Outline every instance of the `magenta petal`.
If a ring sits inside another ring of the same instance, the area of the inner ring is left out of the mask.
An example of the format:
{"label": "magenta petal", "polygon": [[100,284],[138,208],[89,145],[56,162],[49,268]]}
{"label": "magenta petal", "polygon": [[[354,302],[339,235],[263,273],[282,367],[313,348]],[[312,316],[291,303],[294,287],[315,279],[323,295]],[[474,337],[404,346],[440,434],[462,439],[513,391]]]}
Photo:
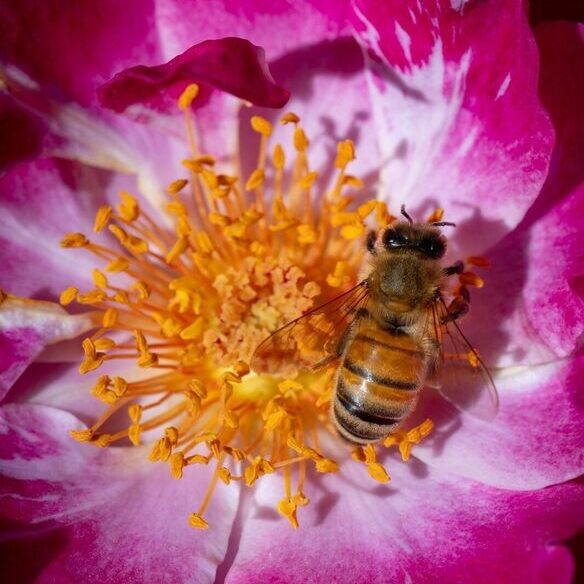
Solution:
{"label": "magenta petal", "polygon": [[537,96],[537,49],[521,3],[516,1],[455,3],[448,0],[432,3],[377,2],[373,0],[357,0],[354,21],[358,39],[367,50],[371,75],[370,88],[381,154],[383,195],[398,203],[405,203],[423,217],[437,206],[446,209],[446,218],[458,224],[452,239],[453,247],[471,254],[479,253],[502,237],[521,220],[538,193],[547,173],[553,138],[552,128]]}
{"label": "magenta petal", "polygon": [[329,582],[338,584],[404,582],[427,584],[442,582],[465,584],[514,584],[521,582],[544,584],[569,584],[573,569],[573,560],[560,543],[584,527],[584,511],[581,504],[584,491],[582,483],[571,483],[538,491],[524,492],[500,490],[427,467],[414,461],[404,464],[393,457],[386,462],[393,480],[387,485],[374,484],[363,466],[348,461],[340,475],[317,476],[305,487],[311,499],[309,506],[298,509],[299,529],[293,530],[279,518],[273,507],[285,490],[282,481],[269,477],[257,486],[255,505],[249,509],[244,521],[237,554],[226,579],[227,584],[253,584],[267,582],[291,584]]}
{"label": "magenta petal", "polygon": [[58,305],[47,302],[42,302],[9,297],[0,306],[0,401],[18,378],[32,361],[38,356],[45,347],[76,337],[85,331],[93,327],[91,320],[85,315],[69,315]]}
{"label": "magenta petal", "polygon": [[[0,513],[4,523],[1,551],[8,556],[17,549],[28,555],[39,544],[26,536],[46,537],[49,553],[42,553],[43,563],[31,556],[31,562],[38,572],[35,582],[39,584],[74,581],[105,584],[125,582],[155,583],[164,582],[213,582],[217,565],[223,561],[237,501],[237,489],[220,486],[206,515],[212,527],[203,534],[188,527],[188,515],[201,500],[213,468],[199,467],[179,481],[171,480],[167,465],[148,463],[146,449],[115,448],[99,449],[75,442],[68,435],[68,430],[80,427],[78,420],[70,414],[50,408],[35,406],[11,405],[0,409]],[[16,582],[20,574],[18,562],[5,561],[0,569],[3,582]]]}
{"label": "magenta petal", "polygon": [[275,83],[266,65],[264,50],[243,39],[232,37],[216,40],[209,40],[193,46],[180,55],[163,65],[149,67],[140,65],[122,71],[98,89],[98,98],[103,105],[117,112],[122,112],[132,104],[141,103],[160,107],[169,92],[174,101],[187,84],[196,82],[216,88],[261,106],[272,107],[282,107],[289,99],[289,92]]}

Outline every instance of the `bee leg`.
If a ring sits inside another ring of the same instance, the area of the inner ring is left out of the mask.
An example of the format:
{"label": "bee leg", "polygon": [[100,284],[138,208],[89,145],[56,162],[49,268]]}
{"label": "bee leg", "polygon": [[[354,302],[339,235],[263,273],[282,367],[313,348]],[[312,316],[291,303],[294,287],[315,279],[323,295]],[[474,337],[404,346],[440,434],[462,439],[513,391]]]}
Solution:
{"label": "bee leg", "polygon": [[460,260],[449,266],[443,269],[443,274],[446,276],[451,276],[457,274],[462,274],[464,270],[464,263]]}
{"label": "bee leg", "polygon": [[448,313],[443,319],[444,323],[451,322],[457,320],[466,314],[467,314],[470,308],[470,305],[467,299],[462,294],[455,297],[449,305],[447,311],[448,309]]}

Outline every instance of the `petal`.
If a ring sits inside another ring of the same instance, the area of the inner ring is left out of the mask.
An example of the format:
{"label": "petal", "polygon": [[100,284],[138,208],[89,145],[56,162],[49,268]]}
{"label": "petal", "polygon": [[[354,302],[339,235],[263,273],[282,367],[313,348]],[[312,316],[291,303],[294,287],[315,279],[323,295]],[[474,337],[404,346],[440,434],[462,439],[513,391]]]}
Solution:
{"label": "petal", "polygon": [[[91,169],[60,160],[46,159],[19,165],[0,179],[0,283],[9,292],[23,296],[56,299],[62,290],[73,284],[90,286],[90,274],[86,267],[87,254],[60,248],[59,243],[65,233],[82,231],[91,232],[94,215],[100,203],[104,202],[98,177]],[[72,281],[73,274],[77,274],[76,283]]]}
{"label": "petal", "polygon": [[41,352],[46,346],[55,344],[67,339],[74,338],[93,327],[91,319],[85,315],[68,315],[60,306],[50,303],[17,298],[10,296],[0,306],[0,401],[4,397],[13,384],[27,367]]}
{"label": "petal", "polygon": [[99,88],[98,95],[101,104],[117,112],[122,112],[131,105],[137,103],[164,109],[170,105],[175,108],[176,99],[188,84],[196,82],[206,87],[216,88],[256,104],[268,107],[282,107],[289,98],[289,93],[275,83],[266,65],[264,50],[243,39],[231,37],[222,39],[205,41],[192,47],[163,65],[148,67],[141,65],[129,68],[119,73],[111,80]]}
{"label": "petal", "polygon": [[348,17],[350,10],[348,3],[325,0],[298,0],[292,3],[275,3],[268,0],[239,0],[235,2],[215,2],[211,8],[206,0],[158,0],[156,4],[156,21],[162,45],[167,55],[172,56],[187,50],[191,46],[211,38],[234,36],[245,38],[257,45],[265,48],[270,62],[298,48],[316,44],[350,32]]}
{"label": "petal", "polygon": [[304,582],[414,582],[419,583],[442,582],[510,583],[521,582],[569,584],[573,561],[558,543],[583,526],[584,514],[578,502],[582,496],[582,484],[570,484],[534,492],[514,492],[495,489],[417,464],[403,464],[392,459],[390,484],[374,486],[365,469],[348,462],[341,475],[317,477],[307,487],[312,497],[311,504],[298,510],[300,529],[292,530],[272,509],[283,490],[283,485],[276,480],[263,479],[258,488],[256,504],[250,508],[243,524],[241,537],[232,566],[227,575],[226,583],[285,582],[289,584]]}
{"label": "petal", "polygon": [[421,419],[429,416],[435,423],[435,433],[414,449],[414,455],[443,471],[457,474],[501,488],[512,489],[538,489],[580,476],[584,467],[584,419],[580,381],[584,372],[584,356],[572,360],[560,361],[551,364],[503,369],[495,374],[500,400],[499,413],[493,421],[485,422],[455,411],[445,400],[426,391],[415,415]]}
{"label": "petal", "polygon": [[146,64],[152,63],[160,58],[158,47],[158,31],[152,24],[154,4],[131,0],[122,5],[110,0],[93,4],[66,4],[53,0],[48,0],[40,6],[32,0],[3,5],[0,11],[0,28],[5,31],[0,40],[0,53],[4,61],[20,67],[52,92],[85,105],[96,104],[95,89],[116,72],[139,61]]}
{"label": "petal", "polygon": [[34,158],[41,152],[46,134],[46,128],[40,119],[33,115],[7,94],[1,91],[0,96],[0,134],[3,138],[0,147],[0,172],[4,172],[9,167],[22,160]]}
{"label": "petal", "polygon": [[[67,431],[80,425],[70,413],[38,406],[10,405],[1,409],[0,462],[3,496],[2,515],[11,522],[12,530],[4,532],[4,551],[25,548],[27,554],[38,545],[34,537],[47,537],[50,546],[51,534],[57,534],[59,543],[37,565],[39,583],[74,581],[112,583],[127,581],[150,583],[166,581],[181,582],[213,582],[217,565],[222,561],[235,512],[237,493],[235,489],[219,488],[207,516],[211,526],[205,534],[198,534],[188,527],[187,518],[195,503],[202,499],[210,474],[209,468],[199,467],[179,481],[172,481],[165,466],[149,463],[144,449],[111,448],[99,449],[77,443],[68,437]],[[9,582],[20,574],[21,566],[12,562]]]}
{"label": "petal", "polygon": [[537,195],[547,173],[553,131],[537,97],[537,52],[521,3],[510,1],[498,3],[471,3],[459,12],[446,1],[433,6],[424,3],[408,7],[397,2],[382,3],[364,0],[356,3],[354,21],[358,39],[369,52],[370,86],[382,162],[382,192],[397,201],[406,203],[422,218],[436,207],[446,208],[446,218],[458,224],[453,240],[454,247],[475,254],[495,242],[519,222]]}

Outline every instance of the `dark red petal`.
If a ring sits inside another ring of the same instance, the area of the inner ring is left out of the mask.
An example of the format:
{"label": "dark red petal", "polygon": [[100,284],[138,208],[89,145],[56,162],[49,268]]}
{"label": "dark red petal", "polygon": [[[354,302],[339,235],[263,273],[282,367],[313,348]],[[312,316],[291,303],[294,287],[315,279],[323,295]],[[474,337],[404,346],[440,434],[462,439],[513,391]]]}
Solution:
{"label": "dark red petal", "polygon": [[167,63],[157,66],[137,66],[124,70],[98,89],[98,98],[102,105],[120,113],[131,105],[139,103],[159,108],[168,98],[169,94],[175,99],[189,83],[197,83],[219,89],[260,106],[269,107],[281,107],[288,101],[289,92],[275,83],[266,64],[264,50],[243,39],[232,37],[215,40],[209,40],[193,46]]}

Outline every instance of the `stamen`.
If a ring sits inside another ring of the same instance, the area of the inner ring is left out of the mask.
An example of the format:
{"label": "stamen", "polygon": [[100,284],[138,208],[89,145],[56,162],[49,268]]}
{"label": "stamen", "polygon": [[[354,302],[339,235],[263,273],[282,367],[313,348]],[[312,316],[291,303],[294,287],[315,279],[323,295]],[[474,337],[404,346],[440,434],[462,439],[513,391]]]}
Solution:
{"label": "stamen", "polygon": [[[183,163],[189,178],[178,177],[166,187],[168,202],[166,210],[174,228],[166,228],[145,212],[134,195],[122,191],[118,206],[100,208],[95,216],[94,232],[109,231],[116,239],[111,247],[92,242],[82,233],[68,233],[60,244],[66,248],[85,248],[101,263],[92,272],[94,289],[81,291],[73,285],[62,292],[60,300],[64,306],[74,302],[95,309],[96,329],[82,344],[84,355],[79,372],[85,373],[104,367],[90,393],[107,408],[88,429],[71,431],[73,439],[103,448],[118,442],[136,445],[150,441],[148,459],[155,464],[168,464],[171,477],[178,480],[201,465],[213,464],[214,470],[205,495],[197,511],[189,516],[189,525],[200,530],[209,528],[205,515],[218,482],[250,487],[267,474],[283,473],[285,490],[276,508],[296,529],[300,524],[299,510],[310,502],[304,492],[308,472],[335,473],[342,470],[338,461],[321,446],[319,432],[321,428],[337,436],[327,416],[334,393],[334,367],[315,372],[299,372],[292,361],[290,377],[250,374],[249,361],[258,343],[285,323],[302,315],[319,302],[329,300],[355,284],[365,250],[359,238],[373,222],[379,230],[395,220],[384,202],[374,200],[356,207],[347,191],[363,187],[362,180],[346,172],[356,156],[353,142],[348,139],[337,144],[334,184],[328,193],[322,192],[319,176],[309,165],[310,139],[295,113],[286,113],[280,123],[291,124],[291,145],[269,145],[273,127],[264,117],[252,116],[251,127],[261,138],[256,167],[247,179],[221,173],[220,164],[209,154],[200,154],[192,105],[199,88],[192,84],[180,96],[178,106],[183,111],[190,156]],[[404,461],[410,456],[411,448],[432,430],[430,420],[408,432],[400,430],[385,439],[384,446],[397,445]],[[381,483],[391,480],[372,446],[353,450],[353,458],[366,466],[368,476]],[[125,361],[140,367],[136,380],[111,374],[107,367]],[[482,286],[482,280],[472,272],[462,271],[456,295],[465,298],[466,285]],[[486,266],[483,258],[468,258],[467,265]],[[440,208],[427,219],[435,222],[443,217]]]}

